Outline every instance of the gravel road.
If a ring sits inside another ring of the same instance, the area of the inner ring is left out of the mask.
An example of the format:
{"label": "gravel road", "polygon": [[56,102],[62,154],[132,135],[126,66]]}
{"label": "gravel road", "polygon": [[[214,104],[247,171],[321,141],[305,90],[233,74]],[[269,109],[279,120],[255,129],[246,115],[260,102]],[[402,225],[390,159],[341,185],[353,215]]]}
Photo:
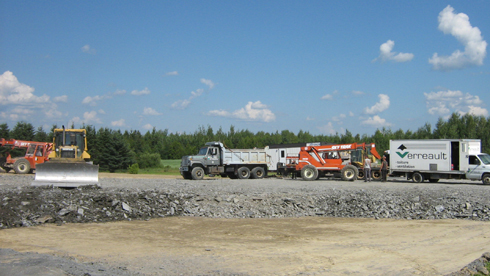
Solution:
{"label": "gravel road", "polygon": [[[0,174],[0,227],[5,231],[17,228],[27,229],[32,226],[64,225],[68,223],[81,223],[147,220],[155,218],[182,217],[198,217],[224,219],[348,218],[390,219],[394,221],[456,219],[460,221],[479,222],[478,227],[487,227],[490,219],[490,186],[483,186],[480,182],[442,181],[436,184],[415,184],[402,179],[391,178],[388,182],[345,182],[327,179],[312,181],[290,179],[236,180],[213,178],[197,181],[185,180],[178,177],[164,177],[105,174],[100,175],[101,189],[85,188],[72,190],[30,187],[33,175]],[[125,266],[117,266],[117,262],[104,262],[105,266],[97,262],[78,262],[72,258],[48,251],[49,255],[24,255],[26,251],[19,252],[6,249],[16,247],[0,238],[0,259],[0,271],[24,271],[22,274],[0,274],[5,275],[26,275],[31,266],[15,266],[14,260],[30,258],[36,263],[43,263],[44,258],[53,258],[53,263],[67,262],[45,275],[113,275],[259,275],[263,274],[284,275],[317,275],[341,273],[338,266],[318,269],[308,274],[308,269],[300,269],[290,273],[266,273],[262,271],[251,273],[252,269],[212,271],[203,265],[185,273],[178,269],[183,265],[171,266],[172,262],[166,263],[164,272],[156,265],[156,271],[143,268],[129,269]],[[487,242],[472,252],[473,259],[490,250]],[[439,275],[437,271],[422,270],[421,275]],[[364,275],[379,275],[379,268],[373,267],[371,272]],[[408,269],[406,276],[415,270]],[[13,232],[2,232],[9,235]]]}

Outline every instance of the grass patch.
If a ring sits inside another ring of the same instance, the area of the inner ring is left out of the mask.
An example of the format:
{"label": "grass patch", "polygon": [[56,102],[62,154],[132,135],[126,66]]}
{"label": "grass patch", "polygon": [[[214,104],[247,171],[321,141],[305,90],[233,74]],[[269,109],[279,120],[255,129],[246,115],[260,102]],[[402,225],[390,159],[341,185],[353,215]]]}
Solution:
{"label": "grass patch", "polygon": [[166,175],[180,175],[180,171],[179,170],[181,159],[174,159],[172,160],[161,160],[161,167],[155,168],[151,168],[139,169],[139,174],[145,174]]}
{"label": "grass patch", "polygon": [[[490,270],[490,262],[486,262],[485,265],[486,268],[489,272]],[[485,274],[479,272],[475,274],[472,275],[475,276],[485,276]]]}

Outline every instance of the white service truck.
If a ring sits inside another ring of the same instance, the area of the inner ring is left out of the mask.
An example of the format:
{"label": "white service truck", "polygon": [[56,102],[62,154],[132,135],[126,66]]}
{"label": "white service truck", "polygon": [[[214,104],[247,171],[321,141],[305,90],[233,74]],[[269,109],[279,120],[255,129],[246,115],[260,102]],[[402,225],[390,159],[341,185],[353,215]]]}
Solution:
{"label": "white service truck", "polygon": [[490,155],[481,152],[481,141],[478,139],[434,139],[432,140],[390,140],[389,161],[389,171],[391,176],[405,176],[418,184],[426,180],[434,183],[439,181],[439,179],[461,179],[480,180],[485,184],[490,184]]}

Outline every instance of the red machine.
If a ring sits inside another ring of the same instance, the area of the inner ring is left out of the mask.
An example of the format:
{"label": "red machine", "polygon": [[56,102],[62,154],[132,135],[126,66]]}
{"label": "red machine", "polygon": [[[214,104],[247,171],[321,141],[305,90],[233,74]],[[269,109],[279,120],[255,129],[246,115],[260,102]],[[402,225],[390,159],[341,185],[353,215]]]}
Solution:
{"label": "red machine", "polygon": [[31,173],[36,168],[36,164],[44,163],[44,162],[48,161],[49,154],[52,150],[52,143],[43,142],[27,141],[18,140],[12,139],[7,140],[3,138],[0,138],[0,146],[4,147],[8,147],[12,149],[26,149],[25,155],[20,157],[12,157],[8,151],[7,157],[0,157],[0,166],[7,172],[13,169],[16,173],[21,174]]}
{"label": "red machine", "polygon": [[295,173],[300,174],[303,179],[308,181],[331,175],[338,177],[345,181],[353,181],[357,178],[360,179],[364,178],[363,162],[367,155],[372,161],[372,177],[379,180],[380,173],[377,160],[382,159],[375,148],[374,142],[369,144],[363,143],[354,143],[352,144],[340,144],[317,146],[312,146],[302,147],[299,156],[298,164],[295,167]]}

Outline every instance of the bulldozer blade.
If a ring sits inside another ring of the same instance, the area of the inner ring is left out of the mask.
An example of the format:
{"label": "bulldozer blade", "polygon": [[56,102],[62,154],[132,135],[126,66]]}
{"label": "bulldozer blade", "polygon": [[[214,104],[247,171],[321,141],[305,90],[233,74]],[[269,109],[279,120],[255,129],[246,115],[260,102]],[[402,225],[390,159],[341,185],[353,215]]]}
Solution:
{"label": "bulldozer blade", "polygon": [[99,166],[88,163],[80,162],[75,163],[53,162],[45,162],[36,166],[36,172],[34,181],[31,184],[31,186],[49,186],[69,188],[75,188],[81,186],[94,185],[99,187],[98,178],[98,174]]}

